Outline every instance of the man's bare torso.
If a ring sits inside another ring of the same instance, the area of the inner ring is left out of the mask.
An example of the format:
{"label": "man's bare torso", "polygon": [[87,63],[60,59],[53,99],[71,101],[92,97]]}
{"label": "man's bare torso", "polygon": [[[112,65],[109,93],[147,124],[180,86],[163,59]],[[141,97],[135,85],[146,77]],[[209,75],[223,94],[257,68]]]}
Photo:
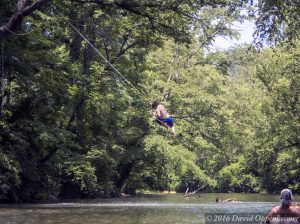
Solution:
{"label": "man's bare torso", "polygon": [[[300,224],[299,220],[300,214],[300,207],[298,206],[291,206],[287,208],[283,208],[282,206],[277,206],[272,209],[270,214],[269,215],[271,222],[267,222],[269,223],[273,223],[288,224],[293,224],[295,223]],[[282,217],[293,217],[297,218],[289,221],[284,221],[284,218]],[[281,221],[276,222],[276,218],[279,218],[280,221],[280,217],[283,218]],[[273,220],[272,218],[273,216]]]}
{"label": "man's bare torso", "polygon": [[167,111],[164,106],[160,104],[160,105],[157,106],[156,111],[156,113],[160,116],[158,117],[164,119],[169,117],[169,115]]}

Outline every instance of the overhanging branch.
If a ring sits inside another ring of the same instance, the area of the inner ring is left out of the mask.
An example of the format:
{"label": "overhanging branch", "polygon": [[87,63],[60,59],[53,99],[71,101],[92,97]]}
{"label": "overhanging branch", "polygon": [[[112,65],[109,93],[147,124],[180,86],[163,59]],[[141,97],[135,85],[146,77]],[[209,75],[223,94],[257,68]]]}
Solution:
{"label": "overhanging branch", "polygon": [[0,27],[0,41],[2,41],[5,37],[11,33],[10,31],[11,31],[15,32],[19,30],[23,21],[23,19],[33,13],[34,11],[39,9],[48,2],[52,1],[50,0],[38,0],[29,5],[29,1],[27,0],[18,0],[17,5],[17,9],[15,12],[11,17],[8,22]]}

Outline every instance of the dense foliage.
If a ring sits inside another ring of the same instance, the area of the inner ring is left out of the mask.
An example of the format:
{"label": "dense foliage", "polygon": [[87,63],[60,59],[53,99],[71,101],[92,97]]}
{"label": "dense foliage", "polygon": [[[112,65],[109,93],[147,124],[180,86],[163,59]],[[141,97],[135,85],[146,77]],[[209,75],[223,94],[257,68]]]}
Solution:
{"label": "dense foliage", "polygon": [[[206,48],[217,35],[237,36],[231,28],[233,21],[244,19],[245,15],[239,14],[240,9],[250,7],[243,1],[224,0],[216,1],[125,1],[51,1],[24,17],[20,26],[16,26],[2,37],[0,115],[0,202],[32,201],[65,198],[88,198],[117,196],[152,191],[197,189],[203,186],[202,191],[237,192],[275,192],[286,186],[300,193],[300,138],[299,65],[300,44],[296,33],[288,32],[291,22],[282,35],[289,38],[289,42],[270,49],[266,47],[257,51],[251,46],[242,46],[223,52],[207,52]],[[155,123],[151,116],[151,102],[156,99],[161,101],[174,116],[178,137],[174,138],[169,131]],[[5,24],[14,14],[17,1],[1,0],[0,5],[0,23]],[[76,26],[114,67],[109,66],[90,45],[83,40],[67,21]],[[286,19],[300,8],[296,5],[290,5],[291,10],[281,10]],[[282,39],[275,31],[259,26],[259,30]],[[267,3],[259,3],[261,16],[268,11]]]}

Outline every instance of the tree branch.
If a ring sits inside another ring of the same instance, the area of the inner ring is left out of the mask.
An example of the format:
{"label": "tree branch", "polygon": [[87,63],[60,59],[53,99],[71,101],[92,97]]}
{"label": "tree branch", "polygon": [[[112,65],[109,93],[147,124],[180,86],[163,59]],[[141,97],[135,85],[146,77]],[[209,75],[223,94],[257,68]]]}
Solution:
{"label": "tree branch", "polygon": [[34,11],[39,9],[48,2],[52,1],[50,0],[38,0],[34,2],[30,5],[28,5],[29,1],[27,0],[18,0],[17,5],[17,9],[6,24],[1,26],[0,29],[0,41],[2,41],[3,40],[5,36],[9,35],[11,31],[15,32],[20,29],[22,23],[24,18],[29,15],[33,13]]}
{"label": "tree branch", "polygon": [[188,193],[189,189],[188,187],[185,193],[184,196],[184,197],[188,197],[194,195],[192,194],[196,194],[199,190],[203,189],[206,185],[204,185],[198,188],[199,189],[192,191],[194,192],[189,192]]}
{"label": "tree branch", "polygon": [[290,144],[286,145],[280,147],[276,146],[274,148],[277,152],[281,152],[280,151],[294,147],[300,147],[300,142],[297,141]]}

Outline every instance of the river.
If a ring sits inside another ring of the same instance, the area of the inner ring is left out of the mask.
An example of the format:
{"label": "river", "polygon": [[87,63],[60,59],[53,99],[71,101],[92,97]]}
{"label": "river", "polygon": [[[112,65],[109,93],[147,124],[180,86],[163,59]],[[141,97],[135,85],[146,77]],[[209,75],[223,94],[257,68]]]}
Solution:
{"label": "river", "polygon": [[[139,197],[130,197],[118,199],[106,199],[88,200],[72,201],[56,203],[30,204],[16,204],[12,205],[0,204],[0,224],[81,224],[96,224],[103,223],[120,224],[153,223],[195,223],[204,224],[208,214],[213,213],[217,213],[211,215],[228,214],[252,214],[256,213],[265,214],[275,205],[279,205],[279,195],[257,194],[224,194],[207,193],[203,194],[197,194],[185,199],[182,194],[158,195]],[[235,203],[215,203],[216,197],[227,198],[235,198],[239,201]],[[300,197],[295,195],[294,201],[299,201]]]}

